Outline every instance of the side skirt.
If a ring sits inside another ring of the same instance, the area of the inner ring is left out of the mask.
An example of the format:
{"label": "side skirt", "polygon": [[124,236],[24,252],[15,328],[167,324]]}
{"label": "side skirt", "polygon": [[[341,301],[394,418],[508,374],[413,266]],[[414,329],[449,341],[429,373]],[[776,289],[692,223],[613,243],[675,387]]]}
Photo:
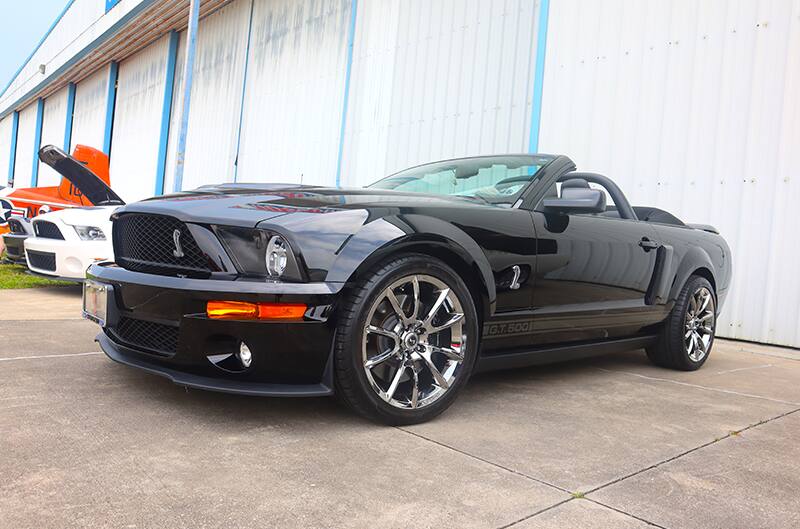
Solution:
{"label": "side skirt", "polygon": [[657,341],[657,335],[648,335],[636,337],[570,345],[560,345],[506,353],[494,354],[478,358],[474,373],[533,366],[572,360],[643,348]]}

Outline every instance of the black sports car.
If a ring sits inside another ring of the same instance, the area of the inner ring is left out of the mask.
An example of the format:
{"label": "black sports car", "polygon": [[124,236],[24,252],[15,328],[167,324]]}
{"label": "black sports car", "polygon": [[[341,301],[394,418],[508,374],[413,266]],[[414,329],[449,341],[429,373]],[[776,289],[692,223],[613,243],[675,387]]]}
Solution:
{"label": "black sports car", "polygon": [[694,371],[706,361],[713,345],[716,318],[731,283],[731,258],[728,246],[712,227],[687,225],[668,213],[651,207],[632,207],[612,180],[597,174],[575,172],[575,164],[566,156],[508,155],[449,160],[411,168],[362,189],[340,189],[284,184],[222,184],[127,205],[113,214],[115,263],[94,264],[88,271],[83,312],[104,327],[96,339],[111,359],[167,377],[180,385],[249,395],[306,396],[337,395],[354,410],[371,419],[394,425],[428,421],[448,407],[474,372],[517,367],[643,347],[652,361],[666,367]]}

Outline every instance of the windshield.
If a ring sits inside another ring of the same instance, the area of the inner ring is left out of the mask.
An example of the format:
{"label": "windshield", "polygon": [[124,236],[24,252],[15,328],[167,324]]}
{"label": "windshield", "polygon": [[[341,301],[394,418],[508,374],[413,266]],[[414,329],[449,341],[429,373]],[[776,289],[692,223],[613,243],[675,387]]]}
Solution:
{"label": "windshield", "polygon": [[514,204],[529,183],[539,178],[541,169],[554,159],[552,157],[535,155],[511,155],[468,158],[438,162],[415,167],[393,174],[367,187],[375,189],[387,189],[410,192],[456,196],[497,204]]}

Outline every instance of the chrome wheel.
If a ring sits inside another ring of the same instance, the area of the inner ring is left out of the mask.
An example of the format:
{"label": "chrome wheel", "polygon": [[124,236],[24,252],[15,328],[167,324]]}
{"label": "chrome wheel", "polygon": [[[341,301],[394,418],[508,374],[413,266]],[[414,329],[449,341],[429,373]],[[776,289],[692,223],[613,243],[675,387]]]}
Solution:
{"label": "chrome wheel", "polygon": [[685,349],[690,359],[694,362],[700,362],[708,353],[714,335],[715,317],[715,307],[713,295],[707,287],[701,287],[693,293],[689,300],[685,318],[684,341]]}
{"label": "chrome wheel", "polygon": [[442,281],[429,275],[415,274],[398,279],[381,292],[369,310],[363,332],[362,359],[365,374],[372,388],[382,400],[397,408],[416,409],[428,406],[441,398],[453,385],[462,370],[466,343],[464,312],[462,304],[455,292]]}

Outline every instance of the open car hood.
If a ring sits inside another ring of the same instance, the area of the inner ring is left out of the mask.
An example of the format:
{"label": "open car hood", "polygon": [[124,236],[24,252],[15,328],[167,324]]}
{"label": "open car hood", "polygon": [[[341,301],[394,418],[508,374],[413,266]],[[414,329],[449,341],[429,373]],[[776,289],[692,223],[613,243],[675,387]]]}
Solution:
{"label": "open car hood", "polygon": [[40,148],[39,159],[44,163],[51,167],[69,181],[94,205],[124,205],[125,203],[110,187],[82,163],[62,150],[52,145]]}

